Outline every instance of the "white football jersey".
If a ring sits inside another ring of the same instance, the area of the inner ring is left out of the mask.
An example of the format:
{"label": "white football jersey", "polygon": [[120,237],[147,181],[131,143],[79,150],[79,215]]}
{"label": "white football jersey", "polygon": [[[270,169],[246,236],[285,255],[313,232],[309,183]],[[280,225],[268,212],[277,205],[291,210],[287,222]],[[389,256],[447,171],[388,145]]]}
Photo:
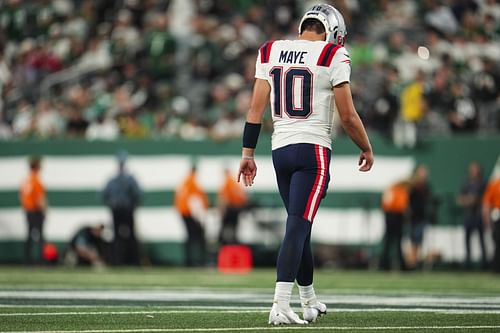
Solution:
{"label": "white football jersey", "polygon": [[291,144],[302,143],[317,144],[331,149],[331,134],[334,105],[333,87],[344,82],[349,82],[351,69],[349,56],[346,48],[323,41],[291,40],[279,40],[266,43],[260,48],[256,63],[256,78],[268,81],[271,87],[271,94],[270,98],[274,130],[272,138],[272,150]]}

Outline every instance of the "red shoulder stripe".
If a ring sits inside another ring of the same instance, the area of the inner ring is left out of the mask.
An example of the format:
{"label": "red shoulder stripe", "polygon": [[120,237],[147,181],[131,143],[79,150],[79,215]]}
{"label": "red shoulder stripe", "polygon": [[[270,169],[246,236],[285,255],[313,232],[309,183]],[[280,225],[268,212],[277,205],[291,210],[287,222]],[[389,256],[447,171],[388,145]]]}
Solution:
{"label": "red shoulder stripe", "polygon": [[318,59],[317,65],[320,66],[329,67],[331,64],[333,58],[338,49],[342,47],[341,45],[336,45],[329,43],[323,48],[323,49]]}
{"label": "red shoulder stripe", "polygon": [[323,61],[324,58],[327,51],[333,44],[332,44],[328,43],[330,44],[326,44],[323,49],[318,59],[317,64],[319,67]]}
{"label": "red shoulder stripe", "polygon": [[274,41],[268,41],[261,47],[259,51],[260,53],[261,63],[267,63],[269,62],[272,45]]}

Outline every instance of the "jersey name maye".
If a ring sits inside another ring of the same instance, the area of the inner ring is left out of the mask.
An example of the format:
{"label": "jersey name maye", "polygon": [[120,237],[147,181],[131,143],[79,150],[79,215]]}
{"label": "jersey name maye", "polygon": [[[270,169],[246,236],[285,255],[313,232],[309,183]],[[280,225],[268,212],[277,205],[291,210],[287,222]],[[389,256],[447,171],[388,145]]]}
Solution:
{"label": "jersey name maye", "polygon": [[272,138],[272,150],[291,144],[300,143],[318,144],[331,150],[331,134],[334,105],[333,87],[344,82],[349,82],[351,69],[349,55],[344,47],[321,41],[293,40],[280,40],[272,42],[267,42],[260,48],[256,63],[256,78],[268,81],[271,87],[271,94],[270,98],[274,130]]}

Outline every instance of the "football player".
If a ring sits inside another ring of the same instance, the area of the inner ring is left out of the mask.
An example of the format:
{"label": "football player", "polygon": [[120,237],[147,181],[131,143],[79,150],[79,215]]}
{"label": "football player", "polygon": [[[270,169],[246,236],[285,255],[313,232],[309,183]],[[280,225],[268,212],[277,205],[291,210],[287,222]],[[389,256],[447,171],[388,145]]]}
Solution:
{"label": "football player", "polygon": [[[251,106],[248,112],[243,135],[243,146],[238,177],[247,187],[253,184],[257,169],[254,159],[254,152],[258,139],[264,110],[270,101],[274,129],[272,140],[272,155],[279,191],[287,211],[286,229],[277,260],[277,274],[274,301],[269,317],[269,324],[307,324],[326,312],[326,305],[317,300],[313,286],[313,259],[310,242],[312,224],[320,202],[326,193],[330,177],[331,135],[333,113],[336,108],[345,131],[360,149],[359,170],[365,172],[370,170],[374,161],[371,144],[361,121],[354,107],[349,83],[351,70],[348,52],[343,46],[346,38],[346,27],[341,13],[331,5],[323,4],[314,6],[307,11],[300,22],[298,39],[269,41],[260,48],[256,63],[256,71]],[[303,310],[303,320],[290,307],[291,291],[296,280]]]}

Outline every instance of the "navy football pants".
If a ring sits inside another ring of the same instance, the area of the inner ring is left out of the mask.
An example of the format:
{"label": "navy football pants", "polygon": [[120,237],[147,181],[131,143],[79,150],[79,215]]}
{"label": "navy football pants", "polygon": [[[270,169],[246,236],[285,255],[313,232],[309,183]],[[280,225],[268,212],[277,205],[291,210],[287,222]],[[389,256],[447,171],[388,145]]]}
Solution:
{"label": "navy football pants", "polygon": [[310,240],[312,224],[320,202],[326,193],[330,177],[329,170],[331,151],[323,146],[309,144],[294,144],[273,150],[272,155],[279,191],[288,213],[285,235],[281,245],[277,261],[277,282],[292,282],[296,280],[299,285],[304,286],[310,285],[313,280],[313,257],[310,244]]}

